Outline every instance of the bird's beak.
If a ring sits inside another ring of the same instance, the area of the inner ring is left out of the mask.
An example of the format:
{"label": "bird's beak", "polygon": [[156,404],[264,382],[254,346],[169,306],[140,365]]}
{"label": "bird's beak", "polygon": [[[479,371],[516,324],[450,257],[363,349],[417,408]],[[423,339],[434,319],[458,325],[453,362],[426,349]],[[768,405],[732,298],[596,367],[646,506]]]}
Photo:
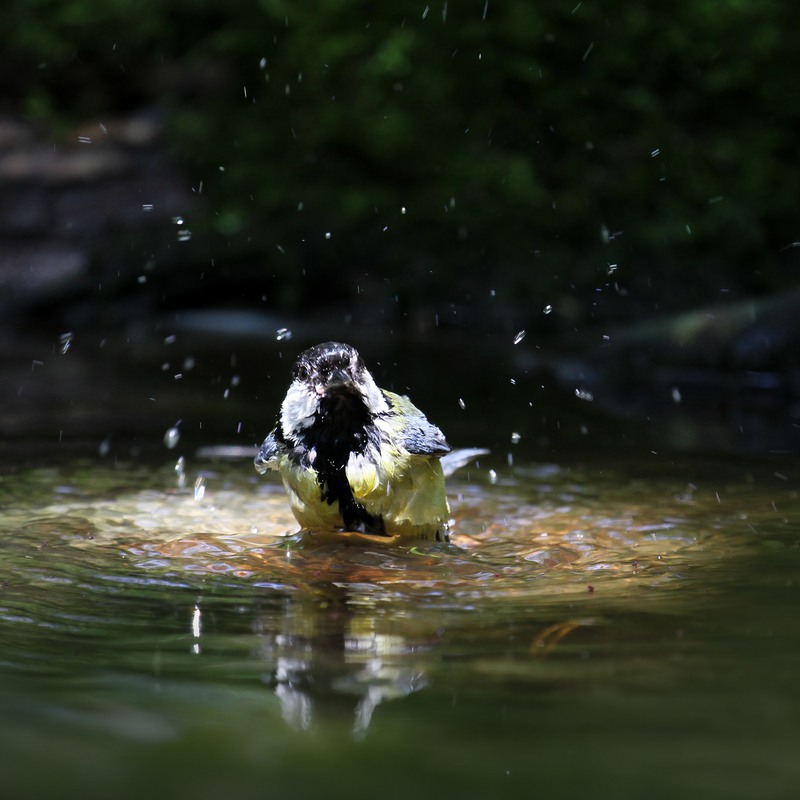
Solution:
{"label": "bird's beak", "polygon": [[350,385],[352,381],[346,372],[340,369],[332,371],[325,382],[317,386],[317,394],[323,395],[330,391],[344,388]]}

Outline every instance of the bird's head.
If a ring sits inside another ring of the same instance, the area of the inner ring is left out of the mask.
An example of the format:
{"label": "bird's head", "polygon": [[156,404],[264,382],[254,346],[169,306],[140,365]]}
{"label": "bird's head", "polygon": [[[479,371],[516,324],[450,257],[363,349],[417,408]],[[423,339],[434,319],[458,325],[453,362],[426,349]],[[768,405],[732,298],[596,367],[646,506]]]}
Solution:
{"label": "bird's head", "polygon": [[297,440],[312,424],[324,422],[331,416],[356,414],[371,419],[374,415],[388,410],[387,402],[365,365],[359,353],[350,345],[334,342],[327,342],[308,349],[299,356],[292,369],[292,380],[281,408],[281,426],[284,437]]}

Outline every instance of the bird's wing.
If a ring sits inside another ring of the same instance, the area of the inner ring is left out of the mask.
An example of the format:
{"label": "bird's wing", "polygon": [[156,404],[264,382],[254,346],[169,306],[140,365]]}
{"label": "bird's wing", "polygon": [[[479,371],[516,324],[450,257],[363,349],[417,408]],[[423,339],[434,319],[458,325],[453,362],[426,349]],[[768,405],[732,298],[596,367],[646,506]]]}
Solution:
{"label": "bird's wing", "polygon": [[403,423],[399,438],[407,451],[414,455],[422,455],[439,457],[449,453],[451,449],[442,432],[438,427],[429,422],[422,412],[406,397],[397,395],[388,391],[384,393],[388,400],[393,411],[401,417]]}
{"label": "bird's wing", "polygon": [[266,438],[262,444],[254,460],[255,469],[263,474],[268,468],[277,469],[277,457],[282,449],[282,445],[278,441],[276,434],[277,429],[274,429]]}

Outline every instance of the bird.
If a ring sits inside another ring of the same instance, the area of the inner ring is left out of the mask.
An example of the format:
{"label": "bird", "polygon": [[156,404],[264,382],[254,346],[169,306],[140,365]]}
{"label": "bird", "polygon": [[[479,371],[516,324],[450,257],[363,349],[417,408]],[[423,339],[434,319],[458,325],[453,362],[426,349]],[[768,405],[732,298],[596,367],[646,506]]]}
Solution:
{"label": "bird", "polygon": [[301,352],[291,370],[291,381],[281,406],[276,426],[264,440],[253,462],[261,475],[270,470],[279,472],[288,495],[290,506],[303,531],[328,530],[448,542],[450,510],[445,491],[445,474],[440,460],[452,451],[444,435],[407,397],[379,388],[355,347],[339,342],[324,342]]}

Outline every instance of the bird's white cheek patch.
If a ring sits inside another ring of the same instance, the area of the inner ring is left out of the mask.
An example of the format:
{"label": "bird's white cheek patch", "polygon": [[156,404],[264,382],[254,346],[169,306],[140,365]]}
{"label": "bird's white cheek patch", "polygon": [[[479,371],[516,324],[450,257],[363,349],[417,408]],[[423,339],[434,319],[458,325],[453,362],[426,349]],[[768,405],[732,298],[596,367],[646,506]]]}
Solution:
{"label": "bird's white cheek patch", "polygon": [[296,380],[290,386],[281,407],[281,424],[283,435],[287,437],[311,425],[314,420],[314,415],[318,409],[319,399]]}
{"label": "bird's white cheek patch", "polygon": [[365,373],[362,385],[360,389],[362,397],[368,410],[373,414],[379,414],[389,412],[389,406],[381,391],[376,384],[369,373]]}

